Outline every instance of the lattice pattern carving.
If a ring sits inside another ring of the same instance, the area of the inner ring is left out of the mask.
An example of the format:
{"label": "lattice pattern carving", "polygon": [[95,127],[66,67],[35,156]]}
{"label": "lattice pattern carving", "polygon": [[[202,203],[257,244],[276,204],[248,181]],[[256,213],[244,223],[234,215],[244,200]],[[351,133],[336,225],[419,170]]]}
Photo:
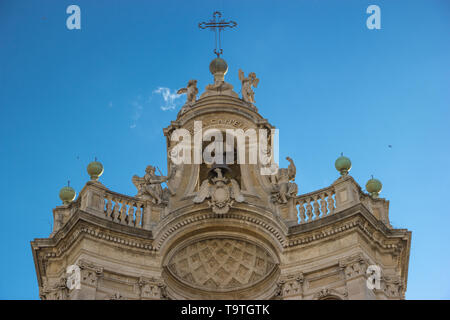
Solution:
{"label": "lattice pattern carving", "polygon": [[202,240],[189,245],[176,252],[169,262],[168,269],[172,274],[183,282],[210,290],[237,289],[241,287],[255,283],[266,277],[275,268],[275,263],[271,255],[264,249],[252,243],[240,240],[224,238],[212,239]]}

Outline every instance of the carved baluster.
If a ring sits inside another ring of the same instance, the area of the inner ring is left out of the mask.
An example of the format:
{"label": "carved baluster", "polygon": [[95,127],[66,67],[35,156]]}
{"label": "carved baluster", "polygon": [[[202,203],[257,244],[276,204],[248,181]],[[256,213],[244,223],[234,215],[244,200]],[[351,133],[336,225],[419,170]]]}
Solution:
{"label": "carved baluster", "polygon": [[122,223],[126,223],[127,211],[127,202],[125,201],[123,201],[120,212],[120,222]]}
{"label": "carved baluster", "polygon": [[112,211],[111,217],[113,221],[118,220],[119,216],[119,210],[120,202],[116,199],[114,199],[115,205],[114,203],[113,213]]}
{"label": "carved baluster", "polygon": [[326,216],[328,214],[327,203],[325,199],[326,195],[326,193],[322,193],[320,197],[320,203],[322,215],[322,217]]}
{"label": "carved baluster", "polygon": [[304,203],[304,201],[300,201],[299,208],[300,223],[305,223],[306,219]]}
{"label": "carved baluster", "polygon": [[128,219],[128,224],[129,226],[133,226],[134,220],[134,204],[132,203],[131,202],[129,207],[127,219]]}
{"label": "carved baluster", "polygon": [[312,221],[313,219],[313,212],[311,202],[312,201],[314,200],[312,198],[308,198],[310,199],[306,200],[307,205],[306,206],[306,214],[308,218],[308,222]]}
{"label": "carved baluster", "polygon": [[335,205],[335,199],[334,201],[333,196],[334,192],[333,191],[329,191],[328,194],[327,202],[328,204],[329,215],[333,214],[335,209],[334,203]]}
{"label": "carved baluster", "polygon": [[313,204],[315,217],[314,218],[315,220],[320,218],[320,213],[321,215],[319,204],[319,198],[317,195],[315,199],[312,200],[314,201]]}
{"label": "carved baluster", "polygon": [[107,200],[105,213],[106,217],[110,217],[112,212],[112,200],[107,196],[106,195],[106,200]]}
{"label": "carved baluster", "polygon": [[136,204],[135,221],[135,227],[141,227],[141,223],[142,209],[142,204],[138,203]]}

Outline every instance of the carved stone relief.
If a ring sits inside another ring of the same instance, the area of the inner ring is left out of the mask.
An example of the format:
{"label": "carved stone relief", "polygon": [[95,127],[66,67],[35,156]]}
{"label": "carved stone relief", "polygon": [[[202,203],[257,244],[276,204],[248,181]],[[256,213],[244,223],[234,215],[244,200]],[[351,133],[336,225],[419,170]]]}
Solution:
{"label": "carved stone relief", "polygon": [[207,290],[220,290],[227,289],[232,290],[241,288],[258,282],[268,276],[275,267],[275,262],[272,256],[264,249],[250,242],[228,238],[202,240],[191,244],[178,251],[173,255],[168,263],[168,270],[177,279],[189,285]]}

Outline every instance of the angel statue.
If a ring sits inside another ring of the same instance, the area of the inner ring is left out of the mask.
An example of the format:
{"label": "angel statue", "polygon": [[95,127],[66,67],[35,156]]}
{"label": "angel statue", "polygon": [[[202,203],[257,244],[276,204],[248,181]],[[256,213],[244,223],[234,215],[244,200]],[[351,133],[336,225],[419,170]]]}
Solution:
{"label": "angel statue", "polygon": [[187,95],[187,100],[181,111],[184,113],[190,107],[195,103],[197,97],[198,91],[197,84],[197,80],[189,80],[188,84],[186,88],[182,88],[177,91],[177,94],[181,94],[186,93]]}
{"label": "angel statue", "polygon": [[213,178],[203,180],[197,195],[193,200],[194,203],[202,203],[207,198],[211,198],[211,201],[208,201],[209,207],[212,207],[213,212],[220,214],[227,213],[234,202],[234,201],[241,202],[245,200],[241,192],[238,182],[234,179],[224,177],[223,172],[224,168],[216,167],[212,171],[215,175]]}
{"label": "angel statue", "polygon": [[143,198],[150,197],[153,203],[160,204],[164,201],[168,199],[169,196],[168,191],[171,195],[175,194],[167,183],[168,188],[163,189],[161,184],[171,179],[175,173],[173,169],[168,176],[157,176],[155,173],[155,167],[150,165],[145,169],[146,173],[143,178],[136,175],[132,176],[132,181],[138,190],[137,198]]}
{"label": "angel statue", "polygon": [[240,68],[239,71],[239,79],[241,80],[242,86],[241,90],[242,94],[242,99],[247,102],[251,103],[255,103],[254,97],[254,93],[252,87],[256,88],[259,82],[259,80],[254,72],[249,73],[248,78],[247,76],[246,78],[244,73]]}
{"label": "angel statue", "polygon": [[273,186],[273,200],[280,203],[287,203],[288,199],[296,196],[298,189],[298,185],[294,182],[289,182],[295,180],[296,170],[295,165],[293,161],[290,157],[286,157],[290,164],[289,164],[288,168],[284,168],[278,169],[277,173],[271,176],[271,182]]}

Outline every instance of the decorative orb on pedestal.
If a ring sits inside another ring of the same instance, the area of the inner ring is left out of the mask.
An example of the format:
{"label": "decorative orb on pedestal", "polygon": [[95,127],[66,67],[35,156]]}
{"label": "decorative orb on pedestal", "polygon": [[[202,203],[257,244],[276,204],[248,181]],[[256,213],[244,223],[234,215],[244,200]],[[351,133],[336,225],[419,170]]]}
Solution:
{"label": "decorative orb on pedestal", "polygon": [[343,176],[347,175],[350,170],[352,165],[350,159],[342,155],[344,154],[342,152],[341,155],[335,162],[335,168],[340,172],[341,176]]}
{"label": "decorative orb on pedestal", "polygon": [[97,181],[104,171],[103,165],[99,162],[95,160],[94,162],[89,163],[89,165],[87,167],[87,171],[91,178],[91,180]]}
{"label": "decorative orb on pedestal", "polygon": [[63,205],[67,205],[71,203],[75,198],[76,197],[76,193],[74,189],[68,185],[68,186],[63,187],[60,191],[59,196],[62,201],[63,201]]}
{"label": "decorative orb on pedestal", "polygon": [[378,198],[380,191],[381,193],[382,188],[382,184],[378,179],[374,179],[373,176],[372,177],[366,184],[366,190],[368,191],[372,198]]}
{"label": "decorative orb on pedestal", "polygon": [[210,64],[209,67],[210,72],[214,75],[215,80],[223,81],[224,77],[228,70],[228,66],[225,60],[219,57],[213,59]]}

